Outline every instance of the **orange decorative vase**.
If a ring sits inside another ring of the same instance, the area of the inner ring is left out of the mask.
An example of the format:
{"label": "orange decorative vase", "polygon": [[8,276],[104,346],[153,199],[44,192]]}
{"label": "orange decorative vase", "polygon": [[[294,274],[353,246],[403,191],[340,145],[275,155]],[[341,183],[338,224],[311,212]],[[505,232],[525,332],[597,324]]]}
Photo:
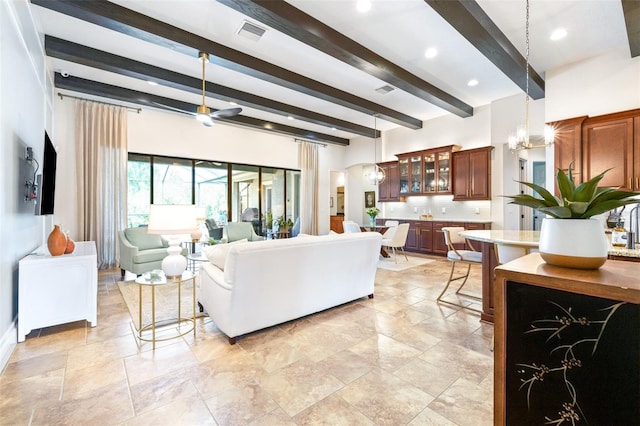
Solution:
{"label": "orange decorative vase", "polygon": [[73,253],[73,252],[75,249],[75,242],[70,238],[69,233],[68,231],[66,234],[66,247],[64,253],[64,254],[68,254]]}
{"label": "orange decorative vase", "polygon": [[54,229],[50,234],[47,241],[48,250],[52,256],[58,256],[64,254],[67,246],[67,238],[61,230],[59,225],[54,225]]}

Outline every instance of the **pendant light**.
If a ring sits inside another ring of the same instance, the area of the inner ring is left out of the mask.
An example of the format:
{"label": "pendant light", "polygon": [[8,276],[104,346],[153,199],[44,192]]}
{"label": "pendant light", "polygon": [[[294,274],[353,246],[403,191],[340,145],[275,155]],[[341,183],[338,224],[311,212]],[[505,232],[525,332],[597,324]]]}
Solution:
{"label": "pendant light", "polygon": [[530,48],[529,25],[529,0],[526,0],[525,38],[525,42],[526,50],[525,54],[526,64],[525,102],[525,121],[524,125],[517,128],[515,133],[510,135],[508,139],[508,146],[511,151],[514,152],[526,149],[543,148],[553,144],[554,138],[554,131],[551,126],[545,125],[543,143],[531,143],[529,124],[529,104],[530,100],[529,89],[530,69],[529,58]]}

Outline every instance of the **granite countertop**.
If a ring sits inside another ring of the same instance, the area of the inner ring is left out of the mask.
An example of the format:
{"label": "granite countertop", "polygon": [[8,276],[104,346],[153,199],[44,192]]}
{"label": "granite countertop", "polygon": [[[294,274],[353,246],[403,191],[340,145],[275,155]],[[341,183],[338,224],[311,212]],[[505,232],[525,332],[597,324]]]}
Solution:
{"label": "granite countertop", "polygon": [[[474,240],[492,243],[518,245],[532,247],[538,247],[539,237],[539,231],[525,231],[503,230],[469,230],[461,233],[462,236]],[[610,247],[608,253],[611,256],[626,257],[640,258],[640,248],[631,249],[614,247]]]}
{"label": "granite countertop", "polygon": [[632,249],[613,247],[611,247],[608,252],[610,256],[628,257],[639,258],[640,258],[640,249],[638,248]]}

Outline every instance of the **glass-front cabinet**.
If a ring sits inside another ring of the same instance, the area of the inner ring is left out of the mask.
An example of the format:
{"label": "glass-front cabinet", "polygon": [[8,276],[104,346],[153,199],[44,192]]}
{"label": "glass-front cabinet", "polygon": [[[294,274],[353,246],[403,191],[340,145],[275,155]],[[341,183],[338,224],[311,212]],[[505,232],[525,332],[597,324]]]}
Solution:
{"label": "glass-front cabinet", "polygon": [[437,192],[444,192],[451,193],[451,173],[450,169],[451,165],[451,151],[443,151],[436,154],[437,158],[438,172],[438,187]]}
{"label": "glass-front cabinet", "polygon": [[409,171],[409,159],[410,158],[406,157],[400,158],[398,162],[399,166],[399,172],[400,194],[405,195],[409,193],[409,180],[410,176]]}
{"label": "glass-front cabinet", "polygon": [[413,194],[422,193],[422,154],[412,155],[410,158],[411,183],[410,192]]}
{"label": "glass-front cabinet", "polygon": [[400,195],[443,194],[450,194],[452,190],[451,179],[452,175],[451,164],[452,152],[458,151],[460,147],[455,145],[408,153],[398,154],[398,161],[400,181]]}

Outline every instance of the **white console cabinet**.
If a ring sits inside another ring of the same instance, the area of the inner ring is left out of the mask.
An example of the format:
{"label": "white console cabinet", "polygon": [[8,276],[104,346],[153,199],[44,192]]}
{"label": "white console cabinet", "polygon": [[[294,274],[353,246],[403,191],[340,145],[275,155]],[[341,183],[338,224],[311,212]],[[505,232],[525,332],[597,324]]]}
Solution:
{"label": "white console cabinet", "polygon": [[88,320],[94,328],[97,324],[97,259],[95,241],[77,242],[73,253],[58,256],[30,254],[19,261],[18,318],[18,342],[23,342],[26,335],[35,329],[81,320]]}

